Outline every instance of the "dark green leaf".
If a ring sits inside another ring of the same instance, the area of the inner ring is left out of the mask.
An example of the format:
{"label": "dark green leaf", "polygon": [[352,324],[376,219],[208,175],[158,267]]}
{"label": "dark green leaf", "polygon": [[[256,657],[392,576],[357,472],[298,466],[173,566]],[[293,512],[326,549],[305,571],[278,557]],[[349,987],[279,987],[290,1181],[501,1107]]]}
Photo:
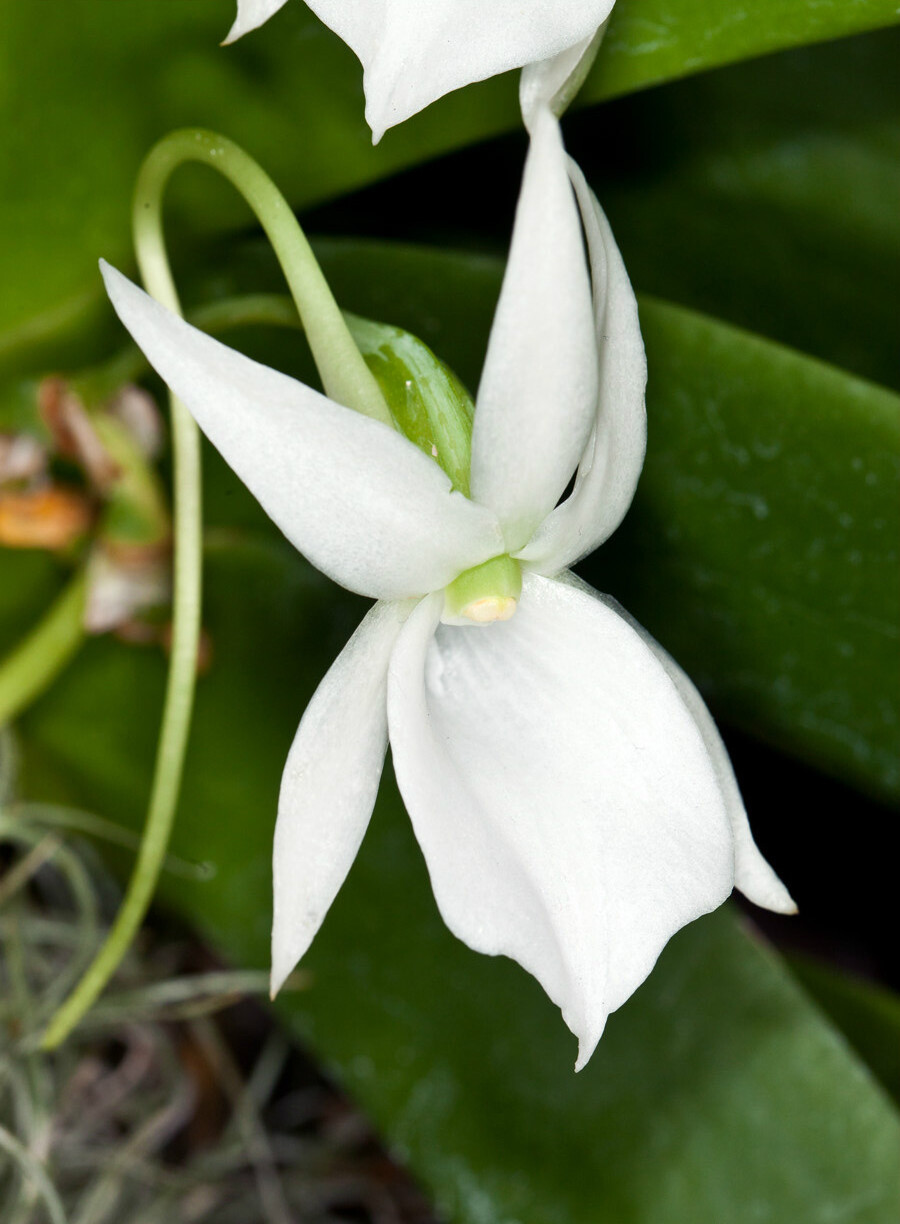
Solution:
{"label": "dark green leaf", "polygon": [[[616,104],[602,112],[573,116],[567,123],[568,142],[608,212],[634,283],[642,290],[721,317],[885,384],[900,385],[900,364],[897,359],[896,287],[900,280],[900,76],[900,30],[773,57],[702,76]],[[598,124],[610,138],[597,140]]]}
{"label": "dark green leaf", "polygon": [[900,762],[897,755],[900,581],[897,563],[900,517],[896,496],[900,471],[900,399],[882,389],[690,312],[646,300],[642,320],[652,374],[648,402],[651,442],[635,508],[607,559],[601,550],[586,564],[585,574],[599,584],[610,565],[622,567],[622,582],[616,591],[679,659],[728,718],[819,765],[888,797],[900,791]]}
{"label": "dark green leaf", "polygon": [[29,549],[0,549],[0,656],[14,643],[26,634],[41,611],[46,609],[61,589],[68,571],[47,552]]}
{"label": "dark green leaf", "polygon": [[641,87],[781,49],[839,37],[897,23],[897,10],[881,0],[825,0],[824,4],[807,0],[755,0],[751,10],[725,0],[619,0],[614,10],[601,56],[586,84],[582,102],[617,96]]}
{"label": "dark green leaf", "polygon": [[808,958],[794,955],[789,958],[790,967],[804,987],[845,1035],[850,1043],[897,1102],[900,1103],[900,996],[862,979],[839,973],[830,967]]}

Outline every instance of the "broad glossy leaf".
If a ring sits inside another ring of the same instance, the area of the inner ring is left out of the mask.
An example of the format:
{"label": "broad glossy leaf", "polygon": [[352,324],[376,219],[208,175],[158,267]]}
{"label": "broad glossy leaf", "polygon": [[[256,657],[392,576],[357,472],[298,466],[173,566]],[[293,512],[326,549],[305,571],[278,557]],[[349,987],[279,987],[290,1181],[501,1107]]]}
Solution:
{"label": "broad glossy leaf", "polygon": [[783,0],[756,0],[750,9],[722,0],[618,0],[605,37],[603,51],[585,86],[582,103],[620,95],[638,88],[781,49],[844,36],[896,23],[898,14],[880,0],[818,0],[787,3]]}
{"label": "broad glossy leaf", "polygon": [[839,973],[830,967],[806,957],[791,956],[789,962],[792,971],[807,991],[845,1035],[849,1042],[896,1101],[900,1104],[900,996],[861,978]]}
{"label": "broad glossy leaf", "polygon": [[[900,280],[900,137],[900,31],[894,30],[731,67],[569,119],[567,141],[603,200],[634,283],[643,290],[726,319],[885,384],[900,386],[900,364],[897,359],[896,287]],[[597,125],[622,136],[614,142],[597,139]]]}
{"label": "broad glossy leaf", "polygon": [[[878,1089],[768,952],[725,911],[700,921],[675,938],[648,982],[611,1022],[594,1060],[580,1076],[573,1073],[574,1043],[537,985],[508,960],[478,957],[452,938],[438,917],[417,846],[388,779],[364,848],[304,967],[304,990],[282,1002],[288,1021],[314,1042],[435,1194],[448,1219],[467,1224],[531,1219],[569,1224],[624,1218],[636,1224],[749,1224],[762,1218],[776,1224],[889,1224],[899,1188],[897,1118]],[[280,770],[301,708],[362,607],[329,587],[282,545],[230,537],[208,552],[207,620],[216,661],[202,681],[174,849],[189,860],[212,860],[218,870],[212,882],[166,881],[166,898],[239,963],[266,964],[270,915],[270,845]],[[23,721],[26,793],[77,802],[134,825],[145,800],[164,667],[160,656],[107,641],[93,641],[56,687]]]}
{"label": "broad glossy leaf", "polygon": [[[514,80],[508,76],[449,97],[387,138],[373,150],[362,119],[361,73],[353,55],[297,0],[293,0],[261,30],[226,50],[217,45],[233,14],[232,0],[156,4],[141,0],[42,0],[41,5],[2,0],[0,7],[1,120],[6,134],[0,159],[0,283],[0,361],[65,333],[86,345],[100,292],[95,270],[98,254],[120,264],[128,259],[128,204],[138,163],[153,141],[175,126],[198,124],[223,129],[262,161],[298,206],[323,199],[518,124]],[[897,22],[894,0],[760,0],[750,15],[727,0],[621,0],[587,96],[607,96],[762,52]],[[246,214],[229,189],[194,169],[175,191],[174,228],[206,232],[243,223]]]}
{"label": "broad glossy leaf", "polygon": [[612,559],[596,553],[584,572],[600,582],[610,562],[623,568],[621,596],[665,643],[728,718],[819,765],[887,796],[900,790],[900,764],[897,753],[900,579],[897,562],[900,522],[896,497],[900,472],[900,399],[884,390],[693,313],[647,300],[641,311],[652,376],[649,404],[652,438],[639,495],[625,533],[615,541]]}

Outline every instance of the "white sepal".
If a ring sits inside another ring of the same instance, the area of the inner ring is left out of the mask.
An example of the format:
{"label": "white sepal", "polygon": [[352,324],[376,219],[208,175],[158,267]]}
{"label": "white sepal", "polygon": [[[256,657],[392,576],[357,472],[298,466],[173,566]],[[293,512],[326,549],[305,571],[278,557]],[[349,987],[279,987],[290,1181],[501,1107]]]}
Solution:
{"label": "white sepal", "polygon": [[232,43],[250,31],[260,26],[285,4],[287,0],[237,0],[237,12],[235,20],[224,41],[226,45]]}
{"label": "white sepal", "polygon": [[578,199],[588,241],[593,287],[596,345],[599,363],[599,388],[594,426],[578,468],[574,489],[567,499],[549,513],[527,545],[517,555],[542,573],[553,574],[593,551],[615,531],[631,504],[644,461],[647,426],[645,402],[647,367],[635,296],[606,217],[576,164],[569,160],[569,171]]}
{"label": "white sepal", "polygon": [[153,300],[114,269],[102,264],[108,293],[119,316],[159,374],[193,414],[202,430],[288,538],[317,568],[347,588],[376,598],[403,599],[445,586],[462,571],[503,551],[499,528],[492,513],[453,491],[448,476],[426,455],[395,430],[340,405],[299,382],[251,360],[197,330]]}
{"label": "white sepal", "polygon": [[524,173],[509,257],[477,395],[473,434],[471,485],[473,498],[497,512],[509,551],[523,547],[562,494],[583,453],[596,413],[598,369],[591,292],[578,207],[569,179],[568,164],[557,120],[545,109],[536,120]]}
{"label": "white sepal", "polygon": [[722,903],[733,887],[733,840],[719,781],[698,727],[663,665],[626,620],[591,595],[553,580],[527,574],[518,610],[510,621],[473,629],[438,626],[439,597],[420,603],[401,631],[391,660],[388,683],[388,719],[396,777],[428,866],[437,902],[448,927],[476,951],[511,956],[537,977],[579,1040],[578,1067],[591,1055],[609,1014],[644,980],[672,933]]}
{"label": "white sepal", "polygon": [[413,605],[382,602],[375,603],[319,685],[301,720],[286,763],[282,779],[273,851],[274,913],[272,936],[272,994],[276,993],[309,946],[352,865],[369,822],[378,789],[387,744],[386,681],[389,658],[402,625]]}

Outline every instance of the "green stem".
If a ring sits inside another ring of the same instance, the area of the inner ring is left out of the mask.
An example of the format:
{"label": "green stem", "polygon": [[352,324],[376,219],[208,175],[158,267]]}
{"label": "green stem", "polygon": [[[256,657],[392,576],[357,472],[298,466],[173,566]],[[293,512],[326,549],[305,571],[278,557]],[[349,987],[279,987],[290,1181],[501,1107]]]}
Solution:
{"label": "green stem", "polygon": [[348,407],[392,425],[390,413],[376,381],[357,348],[305,236],[290,206],[264,171],[234,143],[214,133],[196,128],[173,132],[157,144],[146,159],[138,179],[134,216],[135,233],[145,252],[140,263],[146,281],[148,273],[172,287],[159,221],[160,190],[176,167],[188,161],[198,161],[221,172],[243,196],[261,224],[279,260],[299,313],[327,395]]}
{"label": "green stem", "polygon": [[213,334],[245,326],[274,326],[302,330],[302,324],[292,297],[283,294],[269,293],[259,293],[234,296],[203,304],[187,314],[188,321],[201,330]]}
{"label": "green stem", "polygon": [[[145,826],[138,857],[122,904],[104,943],[76,987],[53,1016],[42,1039],[43,1048],[56,1048],[76,1027],[111,978],[141,925],[155,890],[167,850],[181,782],[194,697],[200,629],[202,528],[200,444],[198,427],[182,402],[170,395],[174,465],[173,489],[174,499],[174,589],[172,643],[164,708]],[[142,276],[149,293],[171,310],[180,313],[180,303],[166,256],[161,217],[162,196],[173,166],[159,166],[158,146],[150,154],[139,175],[134,214],[135,245]]]}
{"label": "green stem", "polygon": [[38,624],[0,665],[0,726],[10,722],[48,687],[77,651],[84,639],[83,616],[86,594],[86,571],[81,568]]}

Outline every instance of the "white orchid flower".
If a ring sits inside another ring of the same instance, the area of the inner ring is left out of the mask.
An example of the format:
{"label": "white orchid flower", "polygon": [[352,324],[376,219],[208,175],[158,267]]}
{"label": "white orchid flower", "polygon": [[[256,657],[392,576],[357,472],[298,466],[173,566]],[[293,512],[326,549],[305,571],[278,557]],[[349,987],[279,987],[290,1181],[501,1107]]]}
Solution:
{"label": "white orchid flower", "polygon": [[[363,65],[367,118],[376,144],[387,128],[402,122],[447,93],[511,69],[555,57],[578,44],[591,40],[612,9],[615,0],[306,0],[309,6],[355,53]],[[237,17],[225,41],[230,43],[263,23],[283,6],[286,0],[238,0]]]}
{"label": "white orchid flower", "polygon": [[644,457],[646,368],[635,299],[606,219],[579,170],[565,156],[558,124],[545,104],[525,108],[532,136],[508,263],[477,395],[472,440],[470,498],[457,490],[435,461],[397,431],[231,350],[178,319],[108,266],[103,273],[115,308],[152,363],[293,544],[337,583],[378,600],[320,684],[302,718],[283,773],[274,849],[273,988],[278,988],[308,948],[356,856],[373,808],[388,740],[401,793],[426,861],[438,905],[448,927],[475,951],[511,956],[538,979],[579,1041],[578,1067],[592,1054],[608,1016],[636,989],[675,930],[723,902],[735,885],[759,905],[787,912],[792,899],[756,849],[724,747],[700,697],[679,668],[613,601],[578,583],[568,568],[612,534],[630,505]]}

